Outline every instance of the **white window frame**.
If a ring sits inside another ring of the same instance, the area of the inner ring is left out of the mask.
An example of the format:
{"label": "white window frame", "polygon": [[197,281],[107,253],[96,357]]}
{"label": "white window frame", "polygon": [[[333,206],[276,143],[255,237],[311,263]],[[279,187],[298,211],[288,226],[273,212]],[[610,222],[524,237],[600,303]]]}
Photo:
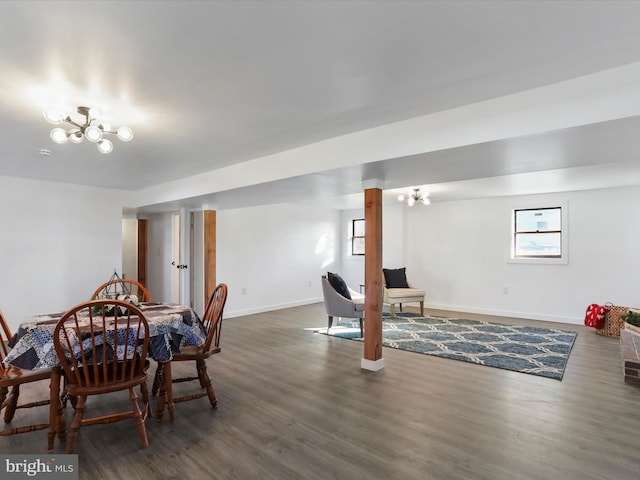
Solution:
{"label": "white window frame", "polygon": [[[556,202],[550,203],[546,202],[544,203],[530,203],[526,205],[518,206],[511,209],[510,219],[511,217],[509,236],[509,256],[507,262],[515,264],[539,264],[537,265],[547,264],[556,265],[569,263],[568,222],[568,202]],[[543,257],[537,258],[515,258],[515,211],[522,210],[550,209],[551,208],[561,208],[561,254],[560,258],[547,258]]]}

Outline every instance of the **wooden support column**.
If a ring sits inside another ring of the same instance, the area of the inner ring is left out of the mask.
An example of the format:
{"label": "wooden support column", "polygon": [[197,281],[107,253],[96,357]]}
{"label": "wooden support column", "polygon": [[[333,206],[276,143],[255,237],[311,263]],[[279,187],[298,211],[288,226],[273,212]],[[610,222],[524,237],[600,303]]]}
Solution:
{"label": "wooden support column", "polygon": [[144,219],[137,219],[137,280],[148,288],[146,277],[147,268],[148,234],[148,220]]}
{"label": "wooden support column", "polygon": [[203,214],[204,246],[204,283],[205,307],[208,301],[216,287],[216,210],[204,210]]}
{"label": "wooden support column", "polygon": [[384,368],[384,361],[382,357],[382,273],[382,190],[378,188],[367,188],[364,193],[365,213],[365,273],[364,278],[365,284],[364,357],[361,362],[361,368],[376,371]]}

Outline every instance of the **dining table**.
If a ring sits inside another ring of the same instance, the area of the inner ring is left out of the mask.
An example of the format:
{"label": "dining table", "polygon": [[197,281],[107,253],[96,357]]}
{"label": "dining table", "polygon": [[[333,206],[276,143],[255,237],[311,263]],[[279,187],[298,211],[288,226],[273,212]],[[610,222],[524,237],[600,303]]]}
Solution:
{"label": "dining table", "polygon": [[[174,353],[178,353],[183,346],[192,345],[199,346],[203,344],[207,335],[206,331],[198,315],[191,307],[177,304],[152,302],[141,302],[139,306],[149,325],[149,357],[162,364],[172,359]],[[56,325],[65,312],[58,312],[30,317],[21,322],[16,332],[9,343],[11,350],[4,360],[5,364],[25,369],[48,368],[55,367],[60,365],[53,343],[53,333]]]}
{"label": "dining table", "polygon": [[[51,368],[51,377],[49,399],[51,405],[48,432],[48,451],[52,453],[54,446],[54,437],[57,436],[63,443],[66,439],[66,427],[64,423],[64,417],[61,413],[64,394],[59,387],[63,377],[61,364],[56,353],[53,341],[53,335],[57,324],[65,312],[58,312],[29,317],[20,323],[18,329],[9,342],[11,349],[4,359],[4,364],[26,369]],[[207,333],[197,313],[190,307],[177,304],[150,302],[142,302],[137,305],[144,315],[149,327],[149,343],[148,356],[164,365],[169,365],[174,353],[178,353],[182,347],[190,345],[200,346],[204,344]]]}

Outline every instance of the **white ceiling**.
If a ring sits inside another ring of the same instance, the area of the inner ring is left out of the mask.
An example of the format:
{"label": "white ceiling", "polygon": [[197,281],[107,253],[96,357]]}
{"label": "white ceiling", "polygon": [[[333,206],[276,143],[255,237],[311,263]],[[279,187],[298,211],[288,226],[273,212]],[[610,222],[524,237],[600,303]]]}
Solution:
{"label": "white ceiling", "polygon": [[[0,175],[42,179],[136,191],[263,157],[344,135],[569,80],[640,62],[640,1],[375,1],[263,1],[210,1],[0,2]],[[598,118],[599,105],[594,103],[589,121],[522,136],[499,138],[416,154],[362,161],[337,168],[318,164],[314,173],[295,174],[285,168],[239,188],[212,187],[211,191],[144,207],[143,212],[209,203],[228,208],[262,203],[321,199],[324,204],[347,209],[361,204],[362,179],[377,177],[391,190],[420,185],[431,192],[434,201],[640,184],[637,133],[640,129],[640,104],[618,117]],[[134,140],[126,144],[116,140],[111,155],[99,154],[92,143],[54,145],[41,112],[47,107],[64,106],[73,114],[78,104],[98,107],[114,127],[126,124],[134,130]],[[52,151],[50,157],[38,154],[42,148]]]}

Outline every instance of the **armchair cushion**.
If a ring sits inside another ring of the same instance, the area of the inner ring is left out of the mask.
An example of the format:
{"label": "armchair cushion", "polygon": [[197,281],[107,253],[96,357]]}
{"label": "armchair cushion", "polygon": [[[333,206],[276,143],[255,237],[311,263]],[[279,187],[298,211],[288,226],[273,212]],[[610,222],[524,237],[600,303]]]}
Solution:
{"label": "armchair cushion", "polygon": [[383,301],[385,303],[407,303],[415,301],[419,301],[423,300],[425,295],[425,291],[423,290],[413,288],[399,289],[394,288],[390,289],[385,288],[383,291],[384,296]]}
{"label": "armchair cushion", "polygon": [[396,269],[383,269],[383,273],[385,278],[385,283],[387,288],[409,288],[409,286],[406,277],[406,267]]}
{"label": "armchair cushion", "polygon": [[340,275],[329,272],[328,271],[327,276],[329,281],[333,288],[344,297],[350,300],[352,298],[350,294],[349,289],[346,284],[344,280]]}

